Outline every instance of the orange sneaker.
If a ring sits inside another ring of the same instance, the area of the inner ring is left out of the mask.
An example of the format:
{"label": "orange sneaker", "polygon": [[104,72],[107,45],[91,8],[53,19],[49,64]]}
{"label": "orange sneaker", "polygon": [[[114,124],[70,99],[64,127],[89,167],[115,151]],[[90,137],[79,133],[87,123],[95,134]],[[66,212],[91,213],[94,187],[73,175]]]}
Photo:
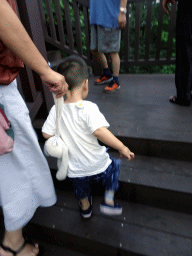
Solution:
{"label": "orange sneaker", "polygon": [[104,74],[102,76],[95,81],[95,85],[102,85],[108,83],[110,83],[113,79],[113,77],[108,76]]}
{"label": "orange sneaker", "polygon": [[119,89],[120,89],[120,85],[118,84],[113,80],[113,83],[109,85],[111,86],[109,86],[105,87],[104,92],[110,94],[108,93],[112,93]]}

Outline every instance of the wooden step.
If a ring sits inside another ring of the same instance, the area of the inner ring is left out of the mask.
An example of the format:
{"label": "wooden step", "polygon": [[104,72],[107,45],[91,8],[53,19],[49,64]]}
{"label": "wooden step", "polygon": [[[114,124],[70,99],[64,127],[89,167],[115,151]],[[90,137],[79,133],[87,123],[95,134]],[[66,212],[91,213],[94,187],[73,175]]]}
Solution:
{"label": "wooden step", "polygon": [[119,217],[109,217],[100,213],[99,208],[102,197],[94,196],[93,201],[93,216],[88,220],[81,219],[78,209],[78,202],[74,197],[72,192],[57,191],[58,199],[56,206],[48,208],[39,208],[27,228],[27,232],[34,236],[40,241],[44,241],[60,247],[71,248],[76,251],[90,255],[146,255],[155,256],[180,255],[191,256],[192,248],[192,235],[191,231],[192,219],[191,215],[150,207],[144,205],[131,203],[121,200],[117,200],[123,207],[123,215]]}
{"label": "wooden step", "polygon": [[[122,159],[119,180],[120,185],[117,193],[117,197],[131,202],[144,204],[166,209],[192,214],[191,200],[192,202],[192,172],[191,174],[192,166],[192,162],[167,159],[144,156],[136,155],[134,160],[128,162],[126,159]],[[72,190],[72,186],[69,180],[62,182],[56,180],[55,176],[57,168],[56,159],[48,156],[47,160],[50,167],[56,188],[61,189]],[[110,151],[109,153],[118,158],[120,155],[116,152]],[[98,195],[98,190],[96,186],[95,191]],[[100,187],[99,191],[103,191],[103,187]]]}
{"label": "wooden step", "polygon": [[[103,86],[95,86],[94,83],[95,77],[91,76],[89,80],[89,94],[86,100],[96,103],[110,125],[109,129],[112,133],[123,141],[135,154],[148,156],[187,161],[191,161],[192,157],[192,130],[191,107],[184,107],[169,103],[169,96],[175,94],[174,75],[130,75],[122,74],[119,78],[121,87],[122,88],[115,93],[110,95],[103,93]],[[34,127],[37,131],[41,142],[43,141],[40,130],[45,120],[34,120]]]}
{"label": "wooden step", "polygon": [[[109,217],[100,213],[99,206],[103,197],[93,196],[93,215],[91,219],[85,220],[81,218],[78,209],[78,203],[71,192],[56,191],[58,199],[55,206],[48,208],[39,208],[30,222],[24,230],[33,240],[44,246],[45,251],[44,256],[60,255],[75,256],[95,255],[124,256],[132,255],[155,256],[180,256],[191,256],[192,248],[192,235],[191,231],[192,221],[192,215],[150,207],[140,204],[129,203],[122,200],[116,200],[123,206],[123,212],[122,216],[116,217]],[[3,238],[3,219],[0,217],[0,237]]]}
{"label": "wooden step", "polygon": [[[177,160],[186,161],[191,161],[192,157],[192,149],[191,151],[192,143],[190,142],[176,141],[160,140],[155,139],[131,137],[127,135],[127,137],[125,136],[118,136],[120,135],[114,133],[119,140],[120,140],[127,146],[137,155],[141,155],[150,157],[154,157]],[[45,140],[42,135],[41,130],[41,129],[45,121],[44,119],[37,119],[39,120],[34,120],[33,125],[35,129],[39,139],[40,144],[41,142],[42,144]]]}
{"label": "wooden step", "polygon": [[[43,246],[43,256],[80,256],[85,256],[88,254],[81,253],[77,251],[74,251],[73,248],[69,249],[70,248],[65,248],[52,243],[48,243],[48,241],[43,242],[41,238],[38,240],[36,235],[35,237],[35,232],[34,231],[33,242],[38,243],[42,248]],[[2,241],[4,234],[4,228],[2,212],[0,210],[0,242]],[[28,227],[24,228],[24,231],[28,237],[32,238],[32,236],[30,236],[30,228],[27,226]],[[30,223],[29,227],[31,225]]]}
{"label": "wooden step", "polygon": [[41,245],[42,247],[43,245],[43,256],[55,256],[53,255],[58,256],[87,256],[89,255],[76,251],[74,251],[73,248],[69,249],[63,248],[65,247],[58,246],[54,244],[50,244],[43,242],[41,240],[36,242]]}

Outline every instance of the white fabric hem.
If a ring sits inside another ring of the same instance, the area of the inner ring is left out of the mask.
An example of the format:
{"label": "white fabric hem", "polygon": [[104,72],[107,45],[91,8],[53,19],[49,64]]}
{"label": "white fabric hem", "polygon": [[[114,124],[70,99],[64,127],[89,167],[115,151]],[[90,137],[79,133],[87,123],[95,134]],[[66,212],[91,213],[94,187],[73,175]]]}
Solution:
{"label": "white fabric hem", "polygon": [[68,175],[69,178],[80,178],[84,177],[93,176],[101,173],[105,171],[109,166],[112,162],[113,161],[109,158],[106,165],[101,169],[90,173],[86,173],[86,175],[82,174],[84,173],[80,174],[80,173],[76,175]]}

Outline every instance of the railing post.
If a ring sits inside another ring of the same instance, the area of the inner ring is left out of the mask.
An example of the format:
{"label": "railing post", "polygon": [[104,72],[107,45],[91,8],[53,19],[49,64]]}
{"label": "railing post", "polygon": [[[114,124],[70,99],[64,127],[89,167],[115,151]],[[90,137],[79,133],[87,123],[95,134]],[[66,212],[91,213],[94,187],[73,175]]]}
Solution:
{"label": "railing post", "polygon": [[[17,4],[20,16],[21,21],[36,46],[45,59],[47,60],[47,56],[43,31],[42,26],[41,18],[39,10],[38,0],[17,0]],[[45,84],[41,82],[41,80],[37,74],[35,74],[34,78],[35,82],[35,85],[37,89],[43,91],[43,95],[46,107],[48,111],[49,111],[53,104],[53,98],[48,88]]]}

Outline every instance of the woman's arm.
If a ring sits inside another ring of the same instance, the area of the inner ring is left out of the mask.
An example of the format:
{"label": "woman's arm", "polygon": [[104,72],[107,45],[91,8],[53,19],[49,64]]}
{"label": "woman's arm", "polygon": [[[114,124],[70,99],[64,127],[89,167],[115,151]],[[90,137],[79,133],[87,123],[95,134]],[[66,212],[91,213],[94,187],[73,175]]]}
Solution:
{"label": "woman's arm", "polygon": [[1,41],[15,53],[25,64],[39,74],[41,78],[45,81],[48,86],[50,86],[52,92],[57,94],[59,96],[63,96],[65,93],[68,87],[64,77],[51,69],[33,42],[23,26],[19,19],[6,0],[0,0],[0,37]]}

